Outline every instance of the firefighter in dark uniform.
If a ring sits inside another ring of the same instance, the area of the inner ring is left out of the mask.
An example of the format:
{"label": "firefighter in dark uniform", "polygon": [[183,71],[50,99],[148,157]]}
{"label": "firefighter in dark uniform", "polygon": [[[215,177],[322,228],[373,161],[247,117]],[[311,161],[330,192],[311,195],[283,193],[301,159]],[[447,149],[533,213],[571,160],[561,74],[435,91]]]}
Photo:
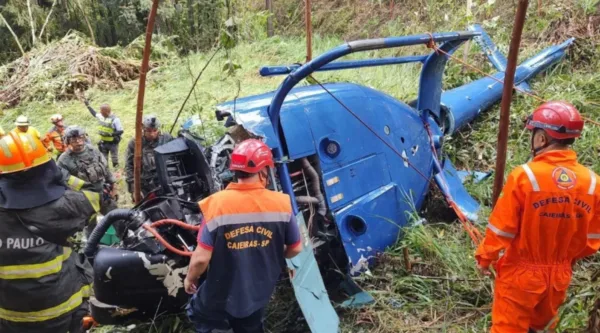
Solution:
{"label": "firefighter in dark uniform", "polygon": [[82,320],[88,312],[87,302],[93,277],[90,264],[71,249],[68,239],[83,228],[89,220],[94,218],[100,207],[99,194],[92,192],[70,190],[64,182],[61,172],[39,139],[19,133],[9,133],[0,140],[0,239],[0,333],[79,333],[84,331]]}
{"label": "firefighter in dark uniform", "polygon": [[[158,182],[156,172],[154,149],[174,139],[169,133],[162,133],[160,130],[160,123],[155,115],[148,115],[144,117],[142,125],[143,129],[142,146],[142,156],[141,187],[142,197],[158,187]],[[135,140],[133,137],[128,143],[126,164],[125,168],[129,193],[133,193],[134,171],[134,162]]]}
{"label": "firefighter in dark uniform", "polygon": [[58,159],[58,164],[61,168],[65,169],[72,175],[82,180],[91,184],[94,192],[102,194],[103,206],[102,214],[105,215],[110,211],[117,208],[116,201],[117,186],[116,185],[116,179],[111,172],[104,156],[97,149],[87,142],[87,136],[84,130],[78,126],[69,126],[65,131],[64,141],[68,148]]}

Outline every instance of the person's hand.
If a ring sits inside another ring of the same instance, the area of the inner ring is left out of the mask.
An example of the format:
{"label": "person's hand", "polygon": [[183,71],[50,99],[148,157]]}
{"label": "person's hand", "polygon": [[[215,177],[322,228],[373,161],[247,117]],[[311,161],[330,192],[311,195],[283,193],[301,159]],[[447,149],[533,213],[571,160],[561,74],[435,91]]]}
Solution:
{"label": "person's hand", "polygon": [[290,280],[293,280],[294,279],[296,275],[296,271],[295,269],[291,269],[287,268],[288,274],[290,278]]}
{"label": "person's hand", "polygon": [[477,263],[477,268],[480,274],[486,276],[491,276],[491,272],[489,268],[490,267],[482,267],[478,264]]}
{"label": "person's hand", "polygon": [[196,293],[197,292],[197,288],[194,281],[191,281],[187,276],[184,282],[184,285],[186,293],[192,295]]}

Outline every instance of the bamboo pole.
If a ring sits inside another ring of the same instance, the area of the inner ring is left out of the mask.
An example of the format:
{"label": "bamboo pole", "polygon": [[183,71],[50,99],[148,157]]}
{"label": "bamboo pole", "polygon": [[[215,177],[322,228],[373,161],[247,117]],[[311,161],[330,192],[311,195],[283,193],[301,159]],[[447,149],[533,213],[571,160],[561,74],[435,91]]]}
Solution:
{"label": "bamboo pole", "polygon": [[94,45],[96,44],[94,33],[88,18],[86,13],[80,2],[80,0],[76,0],[77,4],[83,15],[87,25],[89,32],[90,32],[90,36]]}
{"label": "bamboo pole", "polygon": [[142,147],[141,143],[142,139],[142,122],[146,75],[149,65],[149,58],[151,50],[151,44],[154,25],[159,0],[153,0],[152,7],[148,18],[142,62],[140,72],[136,116],[135,131],[134,169],[134,200],[137,205],[141,200],[141,155]]}
{"label": "bamboo pole", "polygon": [[306,62],[309,62],[312,58],[312,34],[311,11],[311,0],[305,0],[305,14],[306,36]]}
{"label": "bamboo pole", "polygon": [[20,50],[23,56],[25,56],[25,53],[20,42],[18,38],[14,32],[9,24],[1,13],[0,12],[0,17],[12,35]]}
{"label": "bamboo pole", "polygon": [[492,207],[496,204],[504,183],[504,175],[506,160],[510,110],[513,91],[514,77],[517,65],[519,49],[521,40],[522,33],[528,5],[528,0],[519,0],[515,20],[510,47],[509,51],[507,68],[505,72],[502,101],[501,102],[500,125],[498,136],[496,165],[494,185]]}
{"label": "bamboo pole", "polygon": [[46,26],[48,24],[49,20],[50,17],[57,2],[57,0],[54,0],[51,8],[49,12],[43,25],[39,34],[38,39],[42,39],[42,36]]}
{"label": "bamboo pole", "polygon": [[34,22],[31,8],[30,1],[31,0],[27,0],[27,4],[29,17],[31,29],[32,41],[32,46],[35,46],[36,42],[35,26],[35,22]]}

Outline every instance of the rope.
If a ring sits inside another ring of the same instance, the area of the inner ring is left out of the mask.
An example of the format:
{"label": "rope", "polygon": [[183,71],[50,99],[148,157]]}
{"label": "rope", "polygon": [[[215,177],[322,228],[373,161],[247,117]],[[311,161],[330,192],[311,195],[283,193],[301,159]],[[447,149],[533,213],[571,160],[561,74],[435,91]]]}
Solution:
{"label": "rope", "polygon": [[[455,57],[443,50],[439,48],[436,44],[432,34],[430,33],[426,33],[430,36],[430,39],[427,43],[427,47],[434,50],[438,54],[440,53],[445,55],[449,58],[453,60],[458,62],[464,66],[469,68],[501,84],[504,84],[504,81],[495,77],[464,61],[460,59]],[[547,102],[544,99],[532,93],[526,91],[520,88],[513,84],[514,89],[541,102]],[[600,122],[595,121],[589,118],[582,116],[585,121],[600,127]]]}
{"label": "rope", "polygon": [[[311,75],[308,76],[312,79],[338,103],[353,116],[366,128],[371,132],[382,142],[387,146],[416,172],[428,183],[435,185],[431,179],[425,175],[397,150],[366,123],[355,113],[332,93],[319,81]],[[456,204],[447,194],[441,191],[450,207],[455,211],[463,227],[477,247],[480,244],[483,238],[478,229],[469,221]],[[435,148],[433,145],[432,135],[429,126],[426,122],[425,126],[428,131],[428,133],[434,157],[439,165],[439,162]],[[442,179],[446,188],[449,188],[445,181],[442,171],[440,171],[442,174]]]}

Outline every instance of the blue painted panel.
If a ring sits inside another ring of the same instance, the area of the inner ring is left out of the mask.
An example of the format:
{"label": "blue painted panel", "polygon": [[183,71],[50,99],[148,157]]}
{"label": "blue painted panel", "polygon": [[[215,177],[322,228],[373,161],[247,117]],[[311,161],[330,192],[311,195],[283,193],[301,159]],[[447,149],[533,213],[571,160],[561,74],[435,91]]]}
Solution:
{"label": "blue painted panel", "polygon": [[324,174],[323,179],[328,205],[331,210],[336,210],[349,202],[390,182],[390,178],[386,161],[382,154],[377,155],[372,155],[358,161],[349,164],[339,169]]}
{"label": "blue painted panel", "polygon": [[398,190],[395,184],[390,183],[363,196],[334,214],[351,266],[350,275],[357,275],[366,270],[373,260],[375,256],[397,241],[402,226],[406,225],[406,218],[403,211],[409,209],[405,203],[397,198]]}
{"label": "blue painted panel", "polygon": [[295,270],[295,276],[291,280],[294,290],[297,299],[304,316],[312,332],[317,333],[337,333],[339,329],[339,319],[332,305],[320,273],[318,265],[313,254],[313,250],[304,219],[301,213],[297,215],[297,221],[301,232],[304,250],[294,258],[286,260],[289,268]]}
{"label": "blue painted panel", "polygon": [[462,213],[470,220],[474,222],[478,221],[478,214],[480,207],[479,203],[471,197],[463,185],[461,180],[456,170],[450,160],[446,159],[443,166],[443,172],[436,174],[435,177],[436,182],[441,190],[455,202]]}

